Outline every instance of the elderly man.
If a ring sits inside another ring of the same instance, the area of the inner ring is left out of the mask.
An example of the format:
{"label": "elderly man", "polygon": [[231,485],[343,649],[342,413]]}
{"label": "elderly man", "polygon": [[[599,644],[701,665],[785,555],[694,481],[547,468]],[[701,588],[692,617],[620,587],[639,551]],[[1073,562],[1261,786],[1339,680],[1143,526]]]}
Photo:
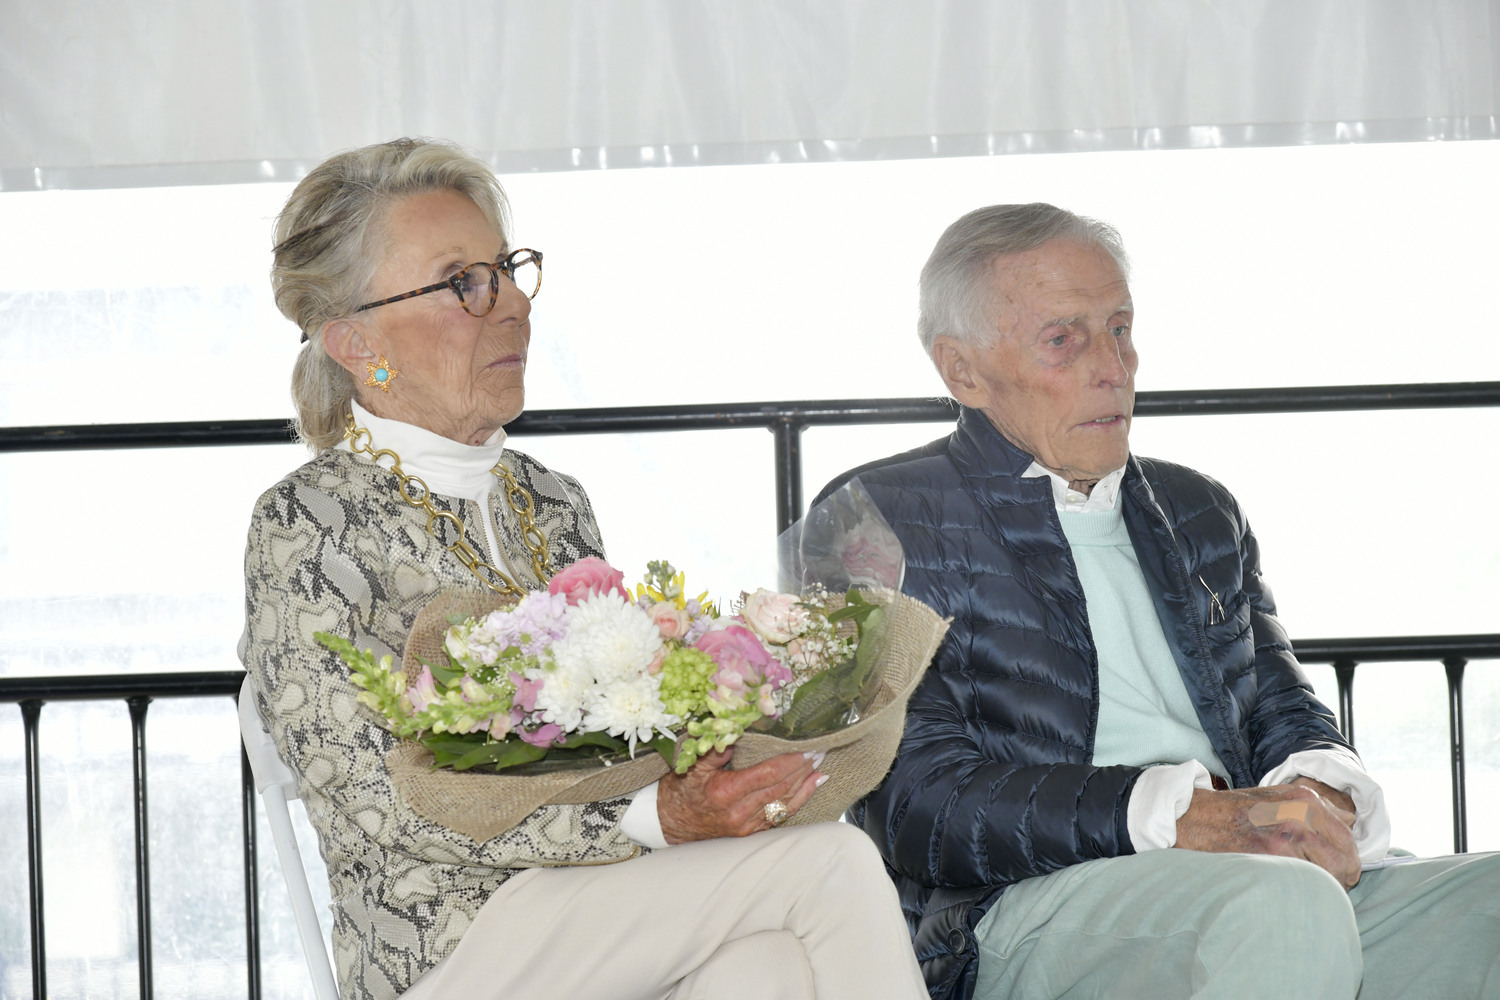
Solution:
{"label": "elderly man", "polygon": [[851,814],[877,842],[899,887],[933,997],[1372,998],[1500,997],[1500,854],[1387,864],[1389,826],[1381,792],[1312,693],[1293,655],[1260,572],[1257,543],[1233,497],[1218,483],[1183,466],[1132,456],[1128,445],[1137,361],[1126,256],[1113,228],[1044,204],[985,207],[947,229],[922,272],[920,337],[962,412],[951,437],[853,471],[874,498],[906,548],[905,591],[954,619],[949,635],[911,702],[903,747],[887,780]]}

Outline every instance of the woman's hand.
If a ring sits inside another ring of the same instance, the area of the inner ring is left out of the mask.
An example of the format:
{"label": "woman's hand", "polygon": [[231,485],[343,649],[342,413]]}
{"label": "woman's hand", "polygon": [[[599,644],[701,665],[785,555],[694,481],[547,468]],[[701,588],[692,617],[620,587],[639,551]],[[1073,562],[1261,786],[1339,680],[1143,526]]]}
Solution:
{"label": "woman's hand", "polygon": [[743,836],[772,827],[765,814],[765,805],[780,799],[790,815],[796,813],[826,777],[814,770],[821,762],[821,756],[795,753],[778,756],[741,771],[726,768],[734,752],[732,746],[725,752],[702,755],[685,775],[668,774],[658,781],[658,816],[664,837],[669,845],[728,836]]}

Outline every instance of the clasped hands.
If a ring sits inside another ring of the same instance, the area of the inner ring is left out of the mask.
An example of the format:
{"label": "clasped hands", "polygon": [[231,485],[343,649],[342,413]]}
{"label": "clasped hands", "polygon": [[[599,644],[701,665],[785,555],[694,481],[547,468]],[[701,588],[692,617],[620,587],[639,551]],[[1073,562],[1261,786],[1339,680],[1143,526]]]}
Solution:
{"label": "clasped hands", "polygon": [[826,778],[815,769],[822,764],[822,754],[783,754],[742,770],[727,769],[735,748],[731,747],[724,752],[712,752],[699,758],[683,776],[670,773],[659,780],[657,795],[658,817],[665,840],[670,844],[730,836],[743,836],[770,828],[765,806],[778,800],[784,804],[788,815],[795,814]]}
{"label": "clasped hands", "polygon": [[1187,812],[1178,820],[1176,846],[1190,850],[1280,855],[1303,858],[1335,876],[1347,889],[1360,881],[1361,863],[1352,830],[1356,816],[1351,797],[1317,780],[1301,776],[1289,784],[1225,790],[1195,789]]}

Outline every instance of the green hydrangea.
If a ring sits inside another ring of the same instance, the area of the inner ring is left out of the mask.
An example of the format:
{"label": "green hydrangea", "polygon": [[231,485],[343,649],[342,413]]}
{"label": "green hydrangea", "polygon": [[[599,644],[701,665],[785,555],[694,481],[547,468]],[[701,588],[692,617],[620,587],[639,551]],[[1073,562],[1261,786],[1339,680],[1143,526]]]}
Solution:
{"label": "green hydrangea", "polygon": [[660,674],[660,697],[667,712],[685,718],[703,712],[708,706],[708,697],[713,689],[712,678],[717,666],[712,657],[694,648],[680,647],[665,655]]}

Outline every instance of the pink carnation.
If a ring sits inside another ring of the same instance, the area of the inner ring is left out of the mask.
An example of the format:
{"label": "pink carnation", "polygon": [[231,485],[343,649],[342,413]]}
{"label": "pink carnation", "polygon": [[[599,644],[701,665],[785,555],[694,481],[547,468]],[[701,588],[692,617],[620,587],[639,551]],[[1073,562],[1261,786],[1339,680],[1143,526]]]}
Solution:
{"label": "pink carnation", "polygon": [[696,648],[712,657],[719,666],[712,681],[720,686],[736,692],[744,691],[747,687],[759,684],[776,668],[785,673],[789,673],[777,663],[754,633],[742,626],[732,625],[725,628],[708,632],[696,643]]}
{"label": "pink carnation", "polygon": [[625,589],[623,573],[597,557],[586,557],[569,565],[553,576],[548,585],[548,593],[565,595],[569,606],[575,606],[591,595],[619,592],[629,602],[631,594]]}

